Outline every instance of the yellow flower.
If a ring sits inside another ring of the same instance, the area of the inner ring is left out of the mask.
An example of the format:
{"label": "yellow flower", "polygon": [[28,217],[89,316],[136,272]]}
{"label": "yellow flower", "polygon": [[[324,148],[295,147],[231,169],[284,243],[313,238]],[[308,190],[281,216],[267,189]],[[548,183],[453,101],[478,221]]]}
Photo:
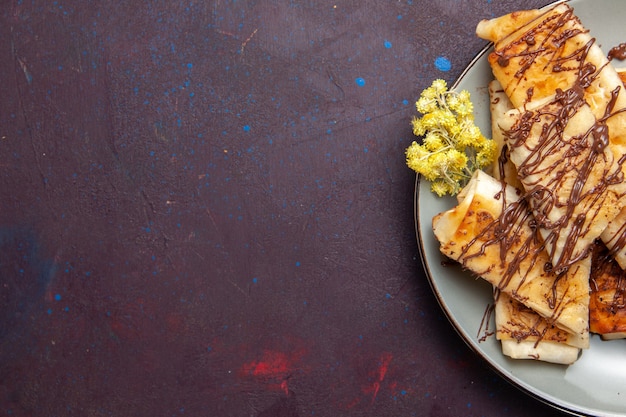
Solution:
{"label": "yellow flower", "polygon": [[449,110],[443,110],[443,109],[438,111],[437,115],[440,126],[446,130],[449,131],[458,124],[455,115]]}
{"label": "yellow flower", "polygon": [[423,141],[423,145],[428,151],[435,152],[441,149],[447,145],[442,138],[441,135],[432,131],[427,133],[424,137]]}
{"label": "yellow flower", "polygon": [[476,163],[477,167],[482,168],[487,166],[491,164],[497,157],[497,145],[494,141],[485,139],[483,136],[484,141],[482,145],[477,153],[476,158]]}
{"label": "yellow flower", "polygon": [[424,115],[420,118],[415,117],[411,120],[412,130],[415,135],[422,138],[422,145],[414,141],[406,150],[406,164],[431,183],[431,188],[437,195],[456,194],[472,175],[473,171],[488,165],[495,160],[497,147],[494,142],[484,137],[474,122],[473,107],[468,91],[455,92],[448,91],[446,81],[438,79],[422,92],[416,104],[416,110]]}
{"label": "yellow flower", "polygon": [[429,152],[416,142],[414,141],[406,150],[406,158],[407,164],[410,168],[419,173],[423,173],[428,165],[428,159],[431,154]]}
{"label": "yellow flower", "polygon": [[463,116],[472,115],[473,113],[473,106],[472,102],[460,102],[456,109],[459,115]]}
{"label": "yellow flower", "polygon": [[468,160],[468,156],[464,153],[456,149],[449,149],[446,153],[446,158],[448,161],[448,166],[452,172],[461,171],[467,166]]}
{"label": "yellow flower", "polygon": [[434,97],[430,97],[422,96],[416,103],[416,108],[419,113],[426,114],[431,112],[437,109],[438,103]]}
{"label": "yellow flower", "polygon": [[445,80],[441,79],[437,79],[432,82],[431,87],[433,88],[437,95],[441,95],[447,92],[447,84]]}
{"label": "yellow flower", "polygon": [[453,184],[446,182],[442,180],[438,180],[431,183],[431,191],[435,193],[440,197],[441,197],[447,194],[454,194],[455,192],[455,188]]}
{"label": "yellow flower", "polygon": [[414,116],[411,122],[413,134],[416,136],[422,136],[426,133],[426,129],[421,119],[418,118]]}

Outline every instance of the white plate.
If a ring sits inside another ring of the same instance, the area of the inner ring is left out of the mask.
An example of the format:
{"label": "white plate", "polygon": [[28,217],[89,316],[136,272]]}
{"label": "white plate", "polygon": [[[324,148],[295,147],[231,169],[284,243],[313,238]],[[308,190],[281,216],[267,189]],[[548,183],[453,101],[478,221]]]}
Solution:
{"label": "white plate", "polygon": [[[567,367],[534,361],[509,359],[501,353],[500,343],[492,336],[480,343],[480,325],[487,307],[492,301],[491,286],[484,281],[474,279],[457,267],[445,262],[439,251],[439,245],[432,232],[431,223],[433,216],[454,206],[454,198],[440,198],[431,193],[428,183],[421,184],[418,177],[415,194],[415,213],[418,237],[423,263],[432,288],[447,317],[465,342],[506,379],[526,392],[555,407],[573,414],[611,416],[626,415],[626,340],[605,342],[593,335],[590,346],[576,363]],[[569,3],[607,55],[609,49],[626,41],[626,3],[622,0],[574,0]],[[490,132],[489,100],[487,86],[492,77],[486,56],[488,50],[483,50],[454,84],[456,90],[468,90],[471,94],[475,109],[476,123],[487,136]],[[616,66],[626,66],[626,62],[615,61]],[[491,330],[495,327],[492,319]]]}

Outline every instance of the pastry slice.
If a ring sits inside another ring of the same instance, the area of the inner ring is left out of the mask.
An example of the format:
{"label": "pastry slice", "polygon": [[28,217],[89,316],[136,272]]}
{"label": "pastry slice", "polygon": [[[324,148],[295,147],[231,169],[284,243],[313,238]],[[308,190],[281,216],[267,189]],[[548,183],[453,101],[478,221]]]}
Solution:
{"label": "pastry slice", "polygon": [[[514,359],[530,359],[561,364],[571,364],[578,359],[581,348],[585,347],[587,343],[586,338],[576,336],[548,323],[546,319],[505,293],[494,291],[494,313],[497,339],[500,340],[503,354]],[[502,119],[508,111],[512,110],[512,105],[497,79],[489,83],[490,109],[492,128],[492,138],[498,146],[498,160],[494,162],[492,171],[496,178],[523,191],[523,186],[518,180],[516,167],[510,160],[508,149],[505,144],[502,130],[499,125]]]}
{"label": "pastry slice", "polygon": [[478,170],[459,197],[459,205],[433,217],[433,229],[443,254],[459,263],[466,269],[488,281],[501,292],[506,293],[546,319],[548,323],[567,331],[588,342],[589,258],[577,263],[559,276],[545,266],[550,263],[541,238],[534,228],[532,214],[524,199],[519,199],[519,191],[510,186],[503,187],[503,183]]}
{"label": "pastry slice", "polygon": [[493,176],[497,179],[503,180],[508,184],[523,191],[523,187],[518,178],[517,170],[510,158],[509,150],[505,143],[504,134],[500,126],[502,120],[509,111],[513,110],[513,106],[498,80],[492,80],[488,87],[490,102],[491,125],[492,139],[497,145],[497,153],[498,157],[494,163],[492,168]]}
{"label": "pastry slice", "polygon": [[553,95],[557,88],[568,89],[576,82],[579,65],[578,59],[582,54],[581,49],[585,47],[588,37],[579,35],[586,33],[580,26],[570,6],[563,3],[549,8],[518,11],[488,20],[483,20],[477,25],[476,33],[480,38],[493,42],[494,50],[487,56],[495,78],[500,82],[515,108],[521,107],[531,98],[536,100]]}
{"label": "pastry slice", "polygon": [[588,339],[574,335],[550,324],[535,312],[505,293],[496,294],[495,314],[496,328],[496,337],[501,343],[503,354],[514,359],[529,359],[566,365],[574,363],[578,358],[582,348],[586,348],[588,344]]}
{"label": "pastry slice", "polygon": [[602,339],[617,339],[626,338],[626,273],[612,258],[609,251],[602,242],[598,242],[594,245],[590,284],[591,289],[590,302],[590,331],[601,335]]}
{"label": "pastry slice", "polygon": [[617,216],[612,220],[611,220],[606,228],[602,233],[600,237],[604,244],[605,244],[610,255],[613,259],[622,269],[626,269],[626,208],[623,208]]}
{"label": "pastry slice", "polygon": [[[514,107],[519,108],[529,101],[540,100],[554,95],[557,90],[567,91],[575,86],[583,89],[586,99],[594,109],[598,118],[603,116],[606,103],[611,100],[615,89],[622,86],[619,74],[593,37],[574,13],[573,8],[564,2],[546,8],[516,12],[480,22],[475,30],[479,37],[494,43],[494,48],[488,57],[494,77],[499,81]],[[620,88],[615,108],[626,108],[626,94]],[[626,143],[626,139],[622,136],[620,140],[622,144]]]}
{"label": "pastry slice", "polygon": [[[622,208],[619,214],[614,219],[610,221],[607,227],[600,236],[602,240],[608,249],[610,254],[622,269],[626,269],[626,208]],[[626,80],[626,68],[617,68],[616,70],[623,84]]]}
{"label": "pastry slice", "polygon": [[529,103],[522,109],[509,111],[499,124],[504,131],[511,160],[517,168],[518,178],[522,183],[552,264],[557,273],[566,269],[589,254],[591,245],[603,232],[612,220],[620,213],[626,184],[623,180],[622,163],[605,144],[607,140],[605,125],[597,121],[589,105],[564,92],[549,100]]}

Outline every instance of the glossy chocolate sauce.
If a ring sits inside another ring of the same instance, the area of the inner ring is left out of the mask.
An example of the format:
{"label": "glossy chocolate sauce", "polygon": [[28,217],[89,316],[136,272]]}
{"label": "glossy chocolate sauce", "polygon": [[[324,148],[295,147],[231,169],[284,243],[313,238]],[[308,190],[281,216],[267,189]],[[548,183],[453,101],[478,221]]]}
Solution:
{"label": "glossy chocolate sauce", "polygon": [[626,43],[622,43],[617,46],[611,48],[607,56],[608,59],[611,60],[615,59],[620,60],[625,60],[626,58]]}
{"label": "glossy chocolate sauce", "polygon": [[618,230],[606,244],[610,247],[609,251],[609,255],[612,257],[616,256],[619,253],[626,247],[626,222],[622,224]]}

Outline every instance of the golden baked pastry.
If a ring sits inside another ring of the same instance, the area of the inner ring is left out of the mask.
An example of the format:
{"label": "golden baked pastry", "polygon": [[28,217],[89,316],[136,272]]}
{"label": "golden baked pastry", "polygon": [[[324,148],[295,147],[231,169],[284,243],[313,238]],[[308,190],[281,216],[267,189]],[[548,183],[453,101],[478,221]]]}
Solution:
{"label": "golden baked pastry", "polygon": [[571,364],[578,359],[581,349],[588,347],[588,340],[572,334],[550,324],[535,312],[505,293],[498,293],[496,297],[495,307],[496,337],[501,343],[503,354],[514,359],[529,359],[561,364]]}
{"label": "golden baked pastry", "polygon": [[447,256],[490,283],[499,291],[505,293],[533,310],[546,319],[549,324],[553,324],[588,342],[589,271],[591,258],[587,257],[559,275],[545,267],[549,260],[541,238],[532,225],[532,214],[524,200],[520,200],[518,190],[499,181],[481,171],[477,171],[459,196],[459,205],[433,217],[433,231],[440,244],[440,251]]}
{"label": "golden baked pastry", "polygon": [[599,334],[605,339],[613,339],[626,338],[626,273],[615,261],[604,244],[598,241],[594,246],[590,282],[591,293],[590,298],[590,331]]}

